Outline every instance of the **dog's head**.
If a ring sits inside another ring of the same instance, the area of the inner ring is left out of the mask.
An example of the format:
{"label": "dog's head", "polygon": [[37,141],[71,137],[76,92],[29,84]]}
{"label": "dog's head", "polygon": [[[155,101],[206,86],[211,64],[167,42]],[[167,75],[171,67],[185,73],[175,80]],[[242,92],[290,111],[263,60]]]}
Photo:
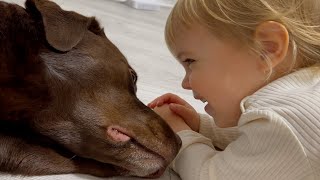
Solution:
{"label": "dog's head", "polygon": [[[70,11],[64,11],[55,3],[44,0],[27,0],[25,9],[16,7],[15,11],[17,18],[8,18],[6,27],[0,25],[1,32],[5,34],[6,38],[0,36],[3,40],[0,44],[0,58],[7,59],[1,63],[1,73],[0,77],[1,87],[0,103],[2,107],[8,107],[0,110],[0,119],[5,120],[22,122],[36,131],[57,142],[78,156],[112,164],[118,167],[120,175],[126,175],[147,176],[165,168],[174,158],[180,147],[180,140],[163,120],[136,98],[136,85],[137,75],[118,48],[110,42],[96,20]],[[11,9],[4,13],[8,17],[13,17]]]}

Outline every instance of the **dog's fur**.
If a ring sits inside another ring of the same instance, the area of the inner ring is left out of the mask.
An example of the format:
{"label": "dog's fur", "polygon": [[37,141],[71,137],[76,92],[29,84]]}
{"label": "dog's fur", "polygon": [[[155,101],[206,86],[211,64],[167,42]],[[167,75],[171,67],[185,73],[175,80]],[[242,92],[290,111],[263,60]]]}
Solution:
{"label": "dog's fur", "polygon": [[[26,8],[0,1],[0,134],[0,171],[24,175],[40,175],[70,173],[84,173],[99,176],[107,176],[124,175],[157,177],[173,159],[180,147],[180,142],[168,125],[157,115],[136,98],[136,74],[120,51],[109,41],[95,19],[86,17],[71,11],[64,11],[55,3],[45,0],[26,0]],[[113,127],[132,138],[128,141],[118,141],[114,139],[107,133],[107,129]]]}

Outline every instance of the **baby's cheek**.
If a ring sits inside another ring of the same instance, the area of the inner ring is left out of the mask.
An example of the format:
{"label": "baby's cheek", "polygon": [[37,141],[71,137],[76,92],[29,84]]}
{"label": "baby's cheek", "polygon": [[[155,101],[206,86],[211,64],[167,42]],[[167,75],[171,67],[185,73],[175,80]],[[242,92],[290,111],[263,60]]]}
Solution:
{"label": "baby's cheek", "polygon": [[[210,78],[202,74],[194,74],[190,75],[189,79],[189,83],[192,88],[196,91],[201,91],[208,88],[209,85],[212,84],[212,80],[210,80]],[[199,93],[201,92],[197,92]]]}

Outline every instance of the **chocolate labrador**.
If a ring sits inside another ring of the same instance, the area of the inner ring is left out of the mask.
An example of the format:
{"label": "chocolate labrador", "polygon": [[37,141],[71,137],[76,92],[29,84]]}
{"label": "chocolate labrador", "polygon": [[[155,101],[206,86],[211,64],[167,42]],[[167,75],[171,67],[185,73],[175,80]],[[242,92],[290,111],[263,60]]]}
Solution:
{"label": "chocolate labrador", "polygon": [[109,41],[104,32],[95,18],[83,16],[74,12],[62,10],[58,5],[53,2],[45,0],[27,0],[24,8],[18,5],[0,2],[0,130],[0,171],[24,175],[41,175],[71,173],[81,173],[99,176],[124,176],[159,177],[178,152],[181,145],[181,141],[164,121],[150,109],[143,104],[136,96],[136,84],[137,76],[121,52]]}

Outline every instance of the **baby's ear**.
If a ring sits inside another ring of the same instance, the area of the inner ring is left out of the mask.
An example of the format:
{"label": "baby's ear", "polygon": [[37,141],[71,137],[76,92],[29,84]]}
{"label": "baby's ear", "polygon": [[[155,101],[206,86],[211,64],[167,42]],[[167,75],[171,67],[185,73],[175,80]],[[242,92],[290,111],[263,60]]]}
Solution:
{"label": "baby's ear", "polygon": [[278,65],[285,60],[286,57],[288,52],[289,42],[289,35],[288,31],[286,27],[280,23],[273,21],[267,21],[260,24],[256,27],[255,34],[255,40],[261,45],[262,51],[262,59],[268,58],[271,62],[272,68],[274,68]]}

